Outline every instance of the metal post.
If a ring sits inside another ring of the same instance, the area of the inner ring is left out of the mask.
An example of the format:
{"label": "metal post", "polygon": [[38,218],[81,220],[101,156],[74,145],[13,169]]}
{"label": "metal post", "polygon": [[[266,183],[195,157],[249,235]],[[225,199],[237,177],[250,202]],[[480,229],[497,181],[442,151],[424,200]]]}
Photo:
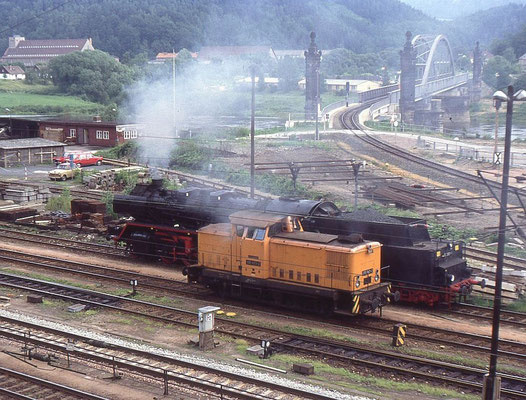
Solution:
{"label": "metal post", "polygon": [[255,68],[253,65],[251,68],[251,79],[252,83],[251,98],[251,126],[250,130],[251,148],[251,155],[250,178],[250,188],[251,198],[254,198],[255,173],[255,137],[254,139],[255,133]]}
{"label": "metal post", "polygon": [[176,127],[176,83],[175,79],[176,75],[176,65],[175,60],[176,62],[176,57],[174,49],[172,51],[172,89],[173,115],[173,122],[174,130]]}
{"label": "metal post", "polygon": [[495,100],[496,115],[495,116],[495,125],[494,146],[494,151],[493,160],[494,164],[496,160],[496,155],[498,151],[498,136],[499,116],[499,110],[501,105],[501,101],[497,100]]}
{"label": "metal post", "polygon": [[316,70],[316,103],[315,124],[315,140],[318,141],[319,139],[319,129],[318,125],[319,109],[319,66]]}
{"label": "metal post", "polygon": [[496,380],[500,320],[501,300],[504,252],[505,250],[505,237],[507,214],[508,186],[511,142],[511,131],[514,94],[513,86],[508,86],[506,119],[505,140],[501,196],[501,203],[499,220],[498,241],[497,259],[494,300],[492,334],[489,373],[485,390],[485,400],[494,400],[494,387]]}
{"label": "metal post", "polygon": [[352,164],[352,165],[354,176],[355,189],[354,200],[354,209],[356,210],[358,206],[358,175],[361,164],[356,162]]}

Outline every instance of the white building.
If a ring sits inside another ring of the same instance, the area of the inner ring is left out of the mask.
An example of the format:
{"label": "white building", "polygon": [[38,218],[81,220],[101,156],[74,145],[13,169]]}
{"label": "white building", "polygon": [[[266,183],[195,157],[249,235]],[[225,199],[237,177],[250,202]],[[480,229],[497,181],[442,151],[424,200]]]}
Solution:
{"label": "white building", "polygon": [[8,65],[9,66],[0,66],[0,79],[11,80],[24,80],[26,77],[25,72],[21,67]]}

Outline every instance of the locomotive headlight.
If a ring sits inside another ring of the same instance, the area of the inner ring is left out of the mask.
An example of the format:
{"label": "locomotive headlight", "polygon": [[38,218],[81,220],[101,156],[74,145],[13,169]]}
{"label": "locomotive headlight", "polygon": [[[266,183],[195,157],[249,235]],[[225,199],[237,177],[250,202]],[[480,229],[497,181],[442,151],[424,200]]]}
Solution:
{"label": "locomotive headlight", "polygon": [[452,274],[448,276],[450,277],[449,278],[452,283],[455,279],[455,276]]}
{"label": "locomotive headlight", "polygon": [[436,251],[436,256],[437,258],[441,256],[441,251]]}
{"label": "locomotive headlight", "polygon": [[460,246],[457,244],[456,244],[454,248],[455,251],[459,251]]}
{"label": "locomotive headlight", "polygon": [[374,279],[375,282],[378,282],[380,278],[379,273],[379,272],[377,269]]}
{"label": "locomotive headlight", "polygon": [[360,279],[359,275],[356,279],[355,286],[357,288],[359,288],[361,283],[360,284]]}

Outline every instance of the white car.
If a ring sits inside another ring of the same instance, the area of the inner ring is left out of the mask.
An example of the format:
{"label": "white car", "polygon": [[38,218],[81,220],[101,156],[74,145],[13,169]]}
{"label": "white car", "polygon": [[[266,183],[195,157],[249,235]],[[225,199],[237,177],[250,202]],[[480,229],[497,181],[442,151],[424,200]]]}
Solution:
{"label": "white car", "polygon": [[52,180],[60,180],[65,181],[68,179],[73,179],[80,169],[76,167],[72,169],[69,163],[61,163],[54,169],[48,173],[49,178]]}

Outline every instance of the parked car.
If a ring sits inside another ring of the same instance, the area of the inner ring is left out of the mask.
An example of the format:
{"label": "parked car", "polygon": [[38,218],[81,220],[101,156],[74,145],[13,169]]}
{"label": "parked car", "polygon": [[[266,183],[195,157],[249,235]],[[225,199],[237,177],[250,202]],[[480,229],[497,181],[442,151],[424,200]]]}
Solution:
{"label": "parked car", "polygon": [[52,160],[54,160],[55,164],[66,163],[70,163],[70,155],[73,154],[73,161],[75,166],[79,167],[94,165],[101,165],[102,163],[103,157],[99,156],[96,156],[91,153],[66,153],[61,157],[56,157]]}
{"label": "parked car", "polygon": [[56,168],[52,170],[48,173],[48,177],[52,180],[60,180],[64,181],[74,178],[77,173],[81,170],[77,167],[71,168],[70,163],[60,163]]}

